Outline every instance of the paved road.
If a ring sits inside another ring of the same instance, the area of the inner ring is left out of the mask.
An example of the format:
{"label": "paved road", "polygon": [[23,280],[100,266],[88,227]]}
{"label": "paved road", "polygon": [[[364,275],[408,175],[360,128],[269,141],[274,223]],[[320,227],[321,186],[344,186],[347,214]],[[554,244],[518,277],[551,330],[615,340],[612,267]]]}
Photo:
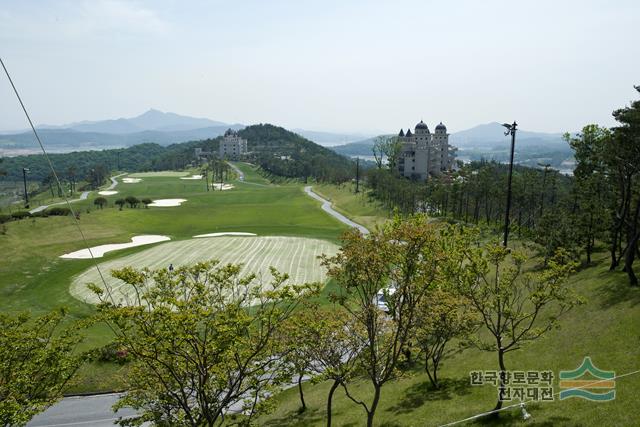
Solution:
{"label": "paved road", "polygon": [[118,182],[116,179],[117,178],[121,176],[127,175],[127,173],[123,173],[112,177],[110,177],[111,182],[112,182],[110,186],[104,190],[107,190],[105,191],[112,190],[117,186]]}
{"label": "paved road", "polygon": [[[53,203],[49,205],[43,205],[29,211],[32,214],[42,211],[46,209],[51,206],[60,205],[66,205],[67,201]],[[78,199],[69,200],[69,203],[71,203],[87,199],[89,194],[90,194],[90,191],[86,191],[82,193]]]}
{"label": "paved road", "polygon": [[245,177],[243,172],[236,166],[230,162],[227,162],[228,165],[231,166],[232,170],[233,168],[239,176],[239,181],[244,182]]}
{"label": "paved road", "polygon": [[322,209],[340,221],[344,223],[349,226],[356,228],[363,234],[369,234],[369,230],[363,226],[352,221],[333,209],[330,202],[312,191],[312,187],[307,185],[304,189],[307,194],[313,198],[322,202]]}
{"label": "paved road", "polygon": [[[64,205],[68,202],[64,201],[63,202],[59,202],[47,205],[40,206],[29,211],[32,214],[42,211],[46,209],[51,206],[60,205]],[[111,185],[104,190],[113,190],[117,186],[118,182],[116,178],[128,174],[125,173],[110,177]],[[86,191],[82,193],[78,199],[69,200],[69,203],[85,200],[89,197],[90,191]]]}
{"label": "paved road", "polygon": [[119,398],[120,394],[104,394],[104,395],[73,397],[67,397],[34,418],[27,425],[27,427],[36,427],[91,426],[102,427],[113,426],[119,417],[129,417],[135,415],[135,411],[131,409],[121,409],[115,415],[111,408]]}

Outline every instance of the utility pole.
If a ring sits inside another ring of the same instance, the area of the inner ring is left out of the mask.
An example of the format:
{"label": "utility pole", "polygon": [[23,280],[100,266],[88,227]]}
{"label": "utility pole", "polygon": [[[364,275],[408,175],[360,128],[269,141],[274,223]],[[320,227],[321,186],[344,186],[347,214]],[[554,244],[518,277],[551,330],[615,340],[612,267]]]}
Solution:
{"label": "utility pole", "polygon": [[515,139],[516,133],[517,123],[514,121],[512,125],[505,123],[502,125],[507,129],[504,136],[511,135],[511,143],[510,158],[508,178],[507,198],[507,202],[505,216],[504,237],[503,246],[507,248],[509,229],[509,218],[512,196],[512,179],[514,156]]}
{"label": "utility pole", "polygon": [[23,173],[24,192],[25,198],[25,208],[28,209],[29,207],[29,203],[27,186],[26,175],[29,171],[29,169],[28,168],[24,168],[22,169]]}
{"label": "utility pole", "polygon": [[355,193],[359,193],[359,157],[357,157],[356,160],[356,186]]}

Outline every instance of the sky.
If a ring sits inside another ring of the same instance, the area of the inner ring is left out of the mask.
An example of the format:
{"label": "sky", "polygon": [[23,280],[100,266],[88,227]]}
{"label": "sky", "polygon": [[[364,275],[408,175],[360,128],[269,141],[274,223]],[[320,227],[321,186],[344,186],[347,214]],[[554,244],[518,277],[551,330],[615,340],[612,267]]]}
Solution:
{"label": "sky", "polygon": [[[371,134],[398,131],[423,119],[431,128],[442,120],[452,133],[483,123],[517,121],[522,129],[549,132],[574,131],[591,122],[613,127],[611,112],[638,97],[632,86],[640,84],[640,1],[626,1],[374,1],[325,0],[149,1],[90,0],[64,1],[0,0],[0,53],[35,123],[57,125],[71,122],[136,116],[151,108],[231,123],[272,123],[289,128]],[[0,74],[0,129],[25,129],[27,124],[5,76]]]}

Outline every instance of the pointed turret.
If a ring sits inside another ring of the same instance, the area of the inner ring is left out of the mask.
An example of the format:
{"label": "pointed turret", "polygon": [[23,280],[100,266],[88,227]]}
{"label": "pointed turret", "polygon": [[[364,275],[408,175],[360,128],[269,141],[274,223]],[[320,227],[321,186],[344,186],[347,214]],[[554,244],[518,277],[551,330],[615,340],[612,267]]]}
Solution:
{"label": "pointed turret", "polygon": [[403,129],[401,129],[398,135],[398,136],[403,137],[405,136]]}

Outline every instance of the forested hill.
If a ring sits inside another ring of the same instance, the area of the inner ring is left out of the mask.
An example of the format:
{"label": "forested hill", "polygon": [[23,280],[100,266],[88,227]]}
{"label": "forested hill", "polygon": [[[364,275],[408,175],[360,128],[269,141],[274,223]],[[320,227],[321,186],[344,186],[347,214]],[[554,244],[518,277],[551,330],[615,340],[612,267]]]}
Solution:
{"label": "forested hill", "polygon": [[[194,149],[198,147],[217,153],[221,137],[197,141],[192,141],[164,146],[153,143],[138,144],[128,148],[77,152],[49,155],[61,180],[85,180],[91,182],[102,182],[111,171],[120,170],[131,172],[174,169],[181,169],[187,167],[194,162]],[[267,124],[262,124],[247,127],[238,133],[248,140],[248,148],[252,153],[249,159],[273,174],[289,177],[314,177],[324,180],[340,181],[351,177],[353,167],[351,161],[286,129]],[[13,181],[22,179],[22,167],[30,168],[28,180],[43,181],[49,176],[50,171],[44,155],[30,155],[4,158],[0,164],[0,181]]]}

